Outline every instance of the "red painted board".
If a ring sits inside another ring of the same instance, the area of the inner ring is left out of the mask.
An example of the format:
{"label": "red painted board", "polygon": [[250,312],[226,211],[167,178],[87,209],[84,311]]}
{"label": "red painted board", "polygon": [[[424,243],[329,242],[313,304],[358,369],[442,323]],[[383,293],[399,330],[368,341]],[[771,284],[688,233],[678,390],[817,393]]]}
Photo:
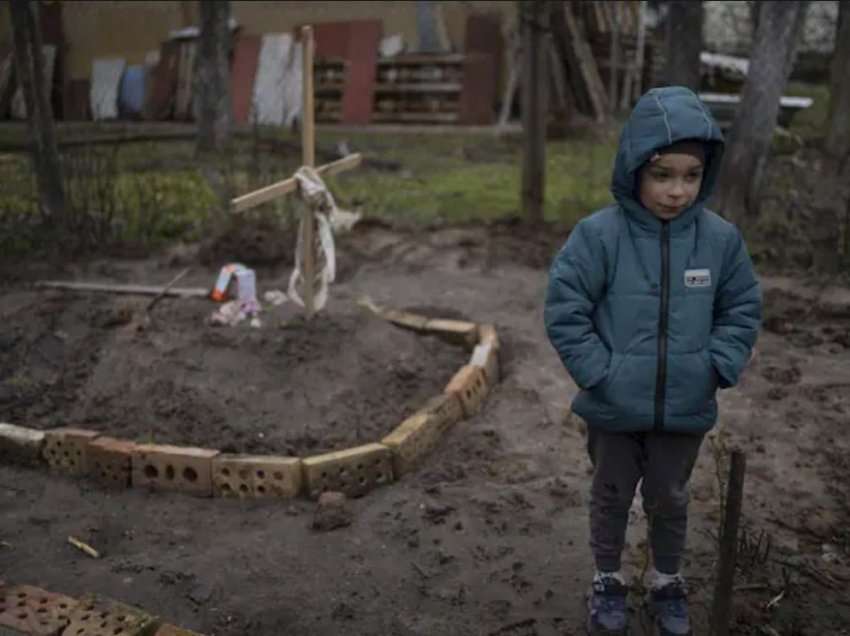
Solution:
{"label": "red painted board", "polygon": [[460,123],[467,125],[488,125],[494,123],[497,86],[497,77],[492,56],[488,54],[467,53],[464,58],[463,67],[463,85],[460,100],[460,110],[459,117]]}
{"label": "red painted board", "polygon": [[257,70],[261,45],[261,35],[240,34],[235,43],[230,80],[231,84],[232,107],[234,122],[238,124],[244,124],[249,123],[253,93],[253,89]]}
{"label": "red painted board", "polygon": [[65,83],[63,105],[63,119],[70,121],[82,121],[91,120],[90,107],[90,79],[75,79]]}
{"label": "red painted board", "polygon": [[161,120],[169,119],[173,112],[176,95],[180,45],[178,41],[167,41],[162,43],[161,48],[160,60],[153,72],[153,78],[151,90],[147,101],[145,119]]}
{"label": "red painted board", "polygon": [[364,20],[349,22],[349,33],[348,52],[346,58],[350,63],[347,71],[342,102],[342,119],[343,123],[358,124],[370,123],[372,113],[379,47],[382,35],[382,23],[378,20]]}
{"label": "red painted board", "polygon": [[[315,46],[315,58],[320,59],[325,58],[348,59],[349,50],[350,22],[326,22],[313,25]],[[300,28],[296,32],[300,35]]]}

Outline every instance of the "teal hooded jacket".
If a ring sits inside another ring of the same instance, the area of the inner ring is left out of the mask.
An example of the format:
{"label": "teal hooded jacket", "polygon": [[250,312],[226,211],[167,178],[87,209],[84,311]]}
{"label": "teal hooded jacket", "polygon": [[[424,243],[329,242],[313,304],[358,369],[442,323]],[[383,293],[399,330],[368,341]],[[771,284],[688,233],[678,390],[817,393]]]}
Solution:
{"label": "teal hooded jacket", "polygon": [[[580,390],[573,402],[573,411],[593,427],[612,432],[662,431],[701,434],[712,428],[717,419],[716,390],[735,385],[754,347],[761,319],[761,292],[744,241],[736,227],[704,207],[715,185],[723,152],[723,137],[715,121],[691,89],[680,87],[652,89],[639,100],[622,132],[612,180],[612,191],[617,203],[583,219],[575,226],[551,266],[543,317],[549,339]],[[636,194],[638,170],[658,150],[682,140],[698,140],[705,144],[706,163],[700,194],[691,206],[670,222],[661,221],[641,204]]]}

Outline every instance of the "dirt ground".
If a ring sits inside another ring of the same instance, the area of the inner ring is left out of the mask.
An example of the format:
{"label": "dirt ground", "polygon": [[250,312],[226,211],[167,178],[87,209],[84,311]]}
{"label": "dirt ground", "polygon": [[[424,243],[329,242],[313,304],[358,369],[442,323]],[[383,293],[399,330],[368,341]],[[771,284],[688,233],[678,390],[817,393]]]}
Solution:
{"label": "dirt ground", "polygon": [[[511,225],[406,232],[366,223],[340,241],[341,278],[333,288],[327,316],[305,326],[288,308],[265,312],[262,329],[207,327],[208,302],[163,299],[144,323],[145,300],[36,291],[28,283],[40,276],[160,284],[192,264],[181,285],[209,285],[216,273],[202,264],[198,247],[187,247],[143,261],[98,261],[57,269],[29,262],[7,273],[0,297],[0,420],[42,428],[75,424],[126,435],[252,451],[309,452],[374,437],[440,388],[465,355],[446,345],[391,328],[363,314],[354,304],[364,293],[380,303],[496,323],[503,341],[503,379],[479,415],[455,427],[421,470],[353,502],[353,524],[324,534],[311,529],[315,503],[212,500],[134,490],[110,494],[90,484],[0,465],[0,578],[74,595],[97,592],[147,609],[186,627],[217,636],[302,634],[447,635],[546,635],[582,633],[583,599],[591,572],[586,505],[589,468],[581,425],[567,414],[574,388],[545,337],[541,318],[547,265],[564,236],[524,232]],[[722,422],[703,447],[694,478],[686,573],[692,585],[696,634],[705,634],[711,598],[722,480],[729,449],[739,444],[748,454],[741,561],[736,581],[734,634],[801,635],[850,634],[850,514],[843,485],[850,476],[848,421],[850,406],[850,289],[822,287],[810,280],[764,276],[767,317],[756,360],[739,387],[721,394]],[[638,577],[645,563],[645,520],[636,501],[626,557],[630,575]],[[258,267],[259,289],[285,288],[289,262]],[[103,552],[103,559],[91,560],[65,543],[67,535],[79,536]],[[642,634],[636,592],[634,624]]]}

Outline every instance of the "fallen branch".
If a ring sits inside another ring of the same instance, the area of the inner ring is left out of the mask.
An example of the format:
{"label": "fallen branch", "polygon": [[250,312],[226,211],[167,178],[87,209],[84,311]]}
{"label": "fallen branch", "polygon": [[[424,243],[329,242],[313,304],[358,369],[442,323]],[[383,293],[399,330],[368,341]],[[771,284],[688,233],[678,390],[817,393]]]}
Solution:
{"label": "fallen branch", "polygon": [[86,543],[72,536],[68,536],[68,543],[75,547],[89,556],[95,559],[101,558],[99,552],[92,547]]}
{"label": "fallen branch", "polygon": [[784,598],[785,594],[785,590],[783,590],[767,603],[765,607],[766,610],[769,610],[778,605],[780,601]]}
{"label": "fallen branch", "polygon": [[151,300],[146,309],[148,313],[152,311],[156,304],[171,290],[174,285],[186,275],[188,274],[191,268],[186,268],[165,285],[159,293]]}

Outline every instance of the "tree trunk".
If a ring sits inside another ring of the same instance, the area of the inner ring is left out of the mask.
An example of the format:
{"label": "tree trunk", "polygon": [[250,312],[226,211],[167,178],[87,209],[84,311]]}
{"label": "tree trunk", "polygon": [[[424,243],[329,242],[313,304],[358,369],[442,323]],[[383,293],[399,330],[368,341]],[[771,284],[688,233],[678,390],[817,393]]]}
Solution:
{"label": "tree trunk", "polygon": [[611,2],[609,5],[612,18],[612,22],[610,34],[609,63],[609,73],[608,98],[610,111],[612,114],[617,112],[618,96],[617,92],[618,82],[618,71],[620,68],[620,6],[619,2]]}
{"label": "tree trunk", "polygon": [[45,91],[43,54],[38,3],[27,0],[11,0],[9,5],[13,30],[16,77],[22,89],[26,105],[28,124],[32,145],[33,161],[38,185],[40,207],[44,220],[52,223],[57,230],[68,229],[62,173],[50,100]]}
{"label": "tree trunk", "polygon": [[230,35],[229,23],[230,17],[230,3],[226,0],[206,0],[200,3],[201,28],[198,63],[196,80],[199,98],[197,147],[199,153],[221,153],[226,150],[229,141],[231,125],[231,101],[229,67]]}
{"label": "tree trunk", "polygon": [[526,220],[532,223],[543,222],[545,175],[545,137],[547,113],[547,96],[548,76],[546,67],[547,59],[545,41],[549,24],[549,9],[545,0],[530,0],[519,3],[523,63],[521,80],[523,137],[522,207]]}
{"label": "tree trunk", "polygon": [[715,204],[719,212],[738,223],[752,222],[757,218],[759,209],[758,195],[780,108],[780,99],[793,66],[794,54],[807,7],[807,2],[766,0],[760,4],[759,25],[750,60],[748,76],[733,125],[728,137],[729,142],[719,178]]}
{"label": "tree trunk", "polygon": [[695,91],[699,90],[700,78],[700,56],[702,45],[703,11],[702,2],[693,0],[674,0],[669,3],[666,61],[665,77],[668,84],[688,87]]}
{"label": "tree trunk", "polygon": [[839,3],[839,13],[831,71],[831,88],[830,107],[825,145],[826,152],[834,158],[840,160],[850,155],[850,2],[844,1]]}

